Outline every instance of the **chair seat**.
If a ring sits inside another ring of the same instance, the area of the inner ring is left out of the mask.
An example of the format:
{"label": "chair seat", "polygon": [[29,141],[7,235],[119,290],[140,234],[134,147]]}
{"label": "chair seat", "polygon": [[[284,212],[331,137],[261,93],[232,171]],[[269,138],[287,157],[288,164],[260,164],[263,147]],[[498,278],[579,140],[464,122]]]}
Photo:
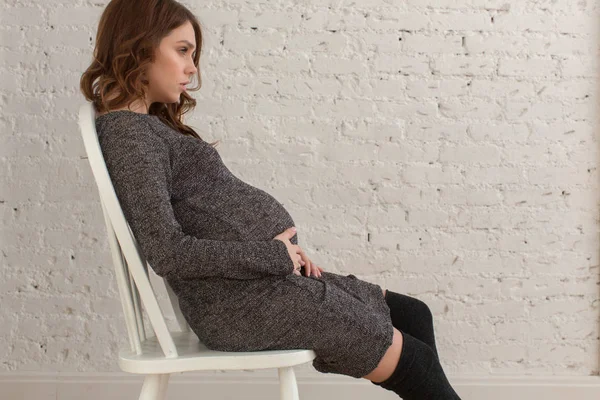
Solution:
{"label": "chair seat", "polygon": [[316,357],[315,351],[302,349],[294,350],[271,350],[252,352],[227,352],[211,350],[201,343],[193,331],[187,332],[171,332],[179,356],[172,358],[165,358],[156,336],[148,337],[142,344],[142,355],[137,355],[128,348],[119,351],[119,366],[125,372],[144,374],[153,374],[208,370],[245,370],[289,367],[310,362]]}

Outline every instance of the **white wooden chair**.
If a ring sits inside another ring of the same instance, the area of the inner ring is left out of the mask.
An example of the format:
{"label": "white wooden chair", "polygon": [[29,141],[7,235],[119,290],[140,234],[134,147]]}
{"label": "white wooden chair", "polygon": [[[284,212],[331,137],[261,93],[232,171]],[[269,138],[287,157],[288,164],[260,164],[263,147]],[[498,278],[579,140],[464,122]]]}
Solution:
{"label": "white wooden chair", "polygon": [[[146,375],[139,400],[161,400],[165,398],[170,374],[178,372],[212,370],[244,370],[277,368],[280,385],[280,399],[285,400],[298,400],[298,389],[293,366],[311,362],[317,355],[311,350],[279,350],[252,352],[222,352],[208,349],[191,330],[180,310],[178,301],[167,281],[163,279],[180,331],[169,331],[148,276],[148,265],[125,218],[115,192],[100,148],[95,125],[96,112],[91,102],[87,102],[79,107],[79,125],[90,165],[98,188],[122,305],[128,334],[130,347],[119,350],[119,367],[126,372]],[[154,336],[147,335],[143,321],[143,309],[147,314]]]}

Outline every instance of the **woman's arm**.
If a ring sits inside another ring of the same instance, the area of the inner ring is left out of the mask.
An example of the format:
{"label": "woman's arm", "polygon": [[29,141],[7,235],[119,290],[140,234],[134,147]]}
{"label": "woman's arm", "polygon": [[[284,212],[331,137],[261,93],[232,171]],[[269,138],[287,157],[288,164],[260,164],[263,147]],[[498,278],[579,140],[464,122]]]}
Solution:
{"label": "woman's arm", "polygon": [[144,120],[118,132],[111,132],[100,136],[100,141],[102,150],[111,179],[125,216],[148,262],[157,275],[163,277],[194,278],[221,277],[237,279],[253,279],[270,275],[285,275],[293,273],[294,266],[285,244],[281,240],[261,241],[225,241],[201,239],[184,233],[174,214],[170,200],[171,176],[171,167],[168,147],[164,140],[153,132],[151,126]]}

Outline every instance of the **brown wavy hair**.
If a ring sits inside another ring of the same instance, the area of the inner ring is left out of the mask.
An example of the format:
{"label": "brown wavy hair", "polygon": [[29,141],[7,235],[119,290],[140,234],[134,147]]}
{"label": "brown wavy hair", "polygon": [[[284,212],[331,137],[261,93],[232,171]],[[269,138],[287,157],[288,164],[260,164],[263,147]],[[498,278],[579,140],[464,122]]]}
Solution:
{"label": "brown wavy hair", "polygon": [[[174,0],[111,0],[103,12],[99,21],[96,42],[93,55],[93,61],[80,78],[80,90],[88,101],[92,102],[96,111],[102,113],[129,106],[135,101],[144,99],[148,82],[142,78],[150,64],[155,61],[155,52],[163,38],[173,30],[189,21],[193,26],[197,48],[194,56],[194,64],[197,70],[198,85],[187,91],[198,91],[202,84],[199,63],[203,37],[200,24],[194,14],[183,5]],[[154,103],[150,105],[148,113],[156,116],[167,125],[183,134],[201,139],[196,131],[182,122],[182,115],[196,108],[196,100],[187,93],[182,91],[179,103]],[[108,99],[108,94],[118,90],[118,96],[112,99]],[[210,144],[214,147],[219,141]]]}

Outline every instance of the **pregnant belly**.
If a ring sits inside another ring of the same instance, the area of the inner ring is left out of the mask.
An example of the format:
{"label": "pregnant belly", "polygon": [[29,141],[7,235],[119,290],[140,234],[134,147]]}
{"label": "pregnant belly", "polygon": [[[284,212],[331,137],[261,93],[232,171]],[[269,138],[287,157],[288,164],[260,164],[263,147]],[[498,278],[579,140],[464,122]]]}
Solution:
{"label": "pregnant belly", "polygon": [[[273,238],[287,229],[295,225],[295,223],[291,216],[284,207],[281,205],[277,207],[271,208],[267,214],[264,214],[260,221],[254,227],[252,231],[248,232],[247,237],[250,240],[268,240]],[[289,240],[294,244],[297,244],[297,235],[296,235]]]}
{"label": "pregnant belly", "polygon": [[[237,191],[218,191],[211,193],[200,193],[173,204],[174,213],[184,232],[200,238],[218,240],[269,240],[296,224],[290,214],[283,205],[267,192],[249,185],[237,185]],[[297,239],[295,235],[290,241],[297,245]]]}

